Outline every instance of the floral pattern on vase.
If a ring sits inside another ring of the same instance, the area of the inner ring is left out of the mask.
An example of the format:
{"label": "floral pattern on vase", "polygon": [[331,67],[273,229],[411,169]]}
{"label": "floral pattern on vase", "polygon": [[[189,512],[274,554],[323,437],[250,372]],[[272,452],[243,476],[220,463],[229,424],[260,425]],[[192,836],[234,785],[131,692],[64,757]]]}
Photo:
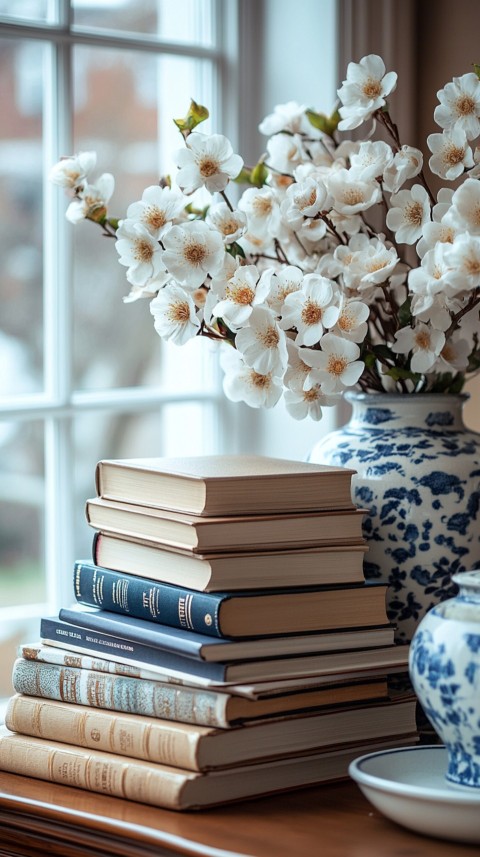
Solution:
{"label": "floral pattern on vase", "polygon": [[451,579],[453,573],[480,567],[480,435],[467,429],[462,420],[462,406],[467,397],[442,394],[345,394],[353,406],[352,418],[346,426],[331,433],[314,446],[309,461],[352,467],[357,472],[352,481],[353,502],[369,511],[364,520],[364,532],[369,548],[365,561],[365,577],[388,582],[387,609],[389,619],[396,624],[396,642],[406,643],[410,641],[417,625],[428,609],[455,594],[456,588]]}
{"label": "floral pattern on vase", "polygon": [[433,608],[421,621],[412,639],[409,656],[409,667],[412,683],[426,716],[447,747],[448,757],[447,781],[456,785],[480,789],[480,572],[465,572],[454,576],[454,580],[460,587],[459,595]]}

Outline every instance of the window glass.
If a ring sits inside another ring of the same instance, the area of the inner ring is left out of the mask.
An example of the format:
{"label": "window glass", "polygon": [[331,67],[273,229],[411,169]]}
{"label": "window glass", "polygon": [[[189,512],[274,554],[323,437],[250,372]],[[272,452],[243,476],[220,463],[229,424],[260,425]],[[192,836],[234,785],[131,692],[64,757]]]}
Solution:
{"label": "window glass", "polygon": [[[74,128],[75,151],[96,150],[98,159],[96,169],[90,180],[95,181],[103,171],[113,173],[117,183],[109,207],[110,216],[124,218],[128,204],[141,198],[143,190],[167,174],[174,176],[176,170],[171,153],[183,145],[182,138],[172,119],[186,114],[192,95],[201,102],[211,76],[211,64],[193,59],[82,47],[75,49],[74,83],[75,101]],[[154,330],[148,299],[125,305],[121,299],[131,290],[125,276],[126,269],[119,264],[114,238],[101,237],[101,228],[90,222],[82,222],[73,227],[75,316],[74,335],[74,382],[77,389],[98,389],[121,386],[157,385],[168,380],[162,372],[165,347]],[[191,390],[192,380],[188,373],[176,374],[175,390]]]}
{"label": "window glass", "polygon": [[218,439],[221,428],[218,407],[215,403],[187,402],[158,407],[154,411],[107,414],[100,413],[80,415],[74,419],[75,467],[74,474],[75,490],[75,557],[91,557],[93,530],[87,525],[85,517],[85,500],[96,495],[95,476],[95,467],[98,461],[104,458],[129,458],[213,454],[218,451]]}
{"label": "window glass", "polygon": [[0,396],[11,396],[40,391],[43,387],[43,320],[42,267],[43,263],[42,172],[42,114],[43,106],[42,83],[42,65],[45,47],[39,42],[0,40],[0,78],[2,82],[2,120],[0,128],[0,256],[2,260],[2,274],[0,281],[1,320],[0,325]]}
{"label": "window glass", "polygon": [[213,43],[213,20],[211,0],[143,0],[139,4],[138,0],[73,0],[74,25],[79,28],[85,27],[101,30],[118,30],[130,34],[156,35],[163,39],[181,42],[194,42],[209,45]]}
{"label": "window glass", "polygon": [[46,596],[45,575],[43,559],[44,487],[43,449],[43,428],[39,422],[0,422],[0,607],[5,607],[18,603],[20,592],[24,605],[44,601]]}
{"label": "window glass", "polygon": [[6,18],[11,18],[17,21],[30,21],[41,22],[52,21],[53,5],[52,0],[0,0],[0,16]]}

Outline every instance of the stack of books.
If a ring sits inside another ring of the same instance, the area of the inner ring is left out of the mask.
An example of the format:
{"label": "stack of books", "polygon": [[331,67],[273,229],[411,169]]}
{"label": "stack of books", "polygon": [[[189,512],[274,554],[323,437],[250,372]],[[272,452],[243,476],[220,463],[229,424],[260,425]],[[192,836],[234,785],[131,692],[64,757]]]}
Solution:
{"label": "stack of books", "polygon": [[94,529],[93,560],[74,563],[75,604],[41,620],[40,642],[22,646],[13,670],[14,696],[10,699],[0,745],[0,768],[172,809],[191,809],[346,777],[349,762],[358,755],[387,747],[411,744],[417,740],[414,695],[393,691],[388,677],[407,673],[408,647],[395,645],[385,606],[385,585],[364,582],[362,520],[365,513],[351,505],[352,470],[255,456],[208,456],[196,458],[101,461],[96,470],[98,496],[86,501],[87,520]]}

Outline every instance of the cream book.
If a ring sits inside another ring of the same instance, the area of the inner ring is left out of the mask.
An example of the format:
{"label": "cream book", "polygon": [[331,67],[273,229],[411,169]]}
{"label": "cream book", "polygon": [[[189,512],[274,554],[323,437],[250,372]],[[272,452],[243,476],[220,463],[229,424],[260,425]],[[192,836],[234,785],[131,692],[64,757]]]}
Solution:
{"label": "cream book", "polygon": [[396,702],[365,703],[357,707],[330,710],[251,722],[227,730],[137,715],[27,697],[15,696],[9,701],[5,723],[10,730],[31,736],[193,771],[204,771],[225,768],[314,751],[345,743],[378,739],[415,732],[416,697]]}
{"label": "cream book", "polygon": [[346,468],[252,455],[207,455],[198,457],[107,460],[99,461],[96,468],[97,493],[107,499],[205,516],[220,516],[348,509],[354,508],[351,495],[351,480],[355,471]]}
{"label": "cream book", "polygon": [[367,549],[365,544],[273,550],[197,554],[151,542],[137,540],[112,534],[96,532],[93,539],[92,554],[94,563],[98,566],[202,592],[216,592],[278,588],[327,586],[342,583],[364,582],[363,563]]}
{"label": "cream book", "polygon": [[241,515],[220,517],[193,515],[96,497],[87,500],[85,511],[88,524],[99,531],[189,550],[196,553],[313,546],[363,544],[362,524],[365,511],[359,509],[267,515]]}
{"label": "cream book", "polygon": [[134,759],[127,757],[14,733],[0,726],[0,770],[177,811],[196,809],[212,806],[348,777],[348,765],[358,756],[388,748],[414,744],[418,739],[417,734],[359,743],[298,757],[291,757],[205,773],[201,773]]}

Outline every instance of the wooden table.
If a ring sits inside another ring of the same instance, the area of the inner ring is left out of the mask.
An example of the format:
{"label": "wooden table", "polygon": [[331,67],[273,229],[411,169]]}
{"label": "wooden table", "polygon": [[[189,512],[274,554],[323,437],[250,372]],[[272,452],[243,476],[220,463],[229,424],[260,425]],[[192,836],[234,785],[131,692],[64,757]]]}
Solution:
{"label": "wooden table", "polygon": [[0,772],[0,857],[118,857],[171,857],[175,855],[203,855],[209,857],[349,857],[479,857],[479,848],[416,835],[390,822],[371,807],[352,781],[332,784],[244,802],[201,812],[175,813],[67,787]]}

